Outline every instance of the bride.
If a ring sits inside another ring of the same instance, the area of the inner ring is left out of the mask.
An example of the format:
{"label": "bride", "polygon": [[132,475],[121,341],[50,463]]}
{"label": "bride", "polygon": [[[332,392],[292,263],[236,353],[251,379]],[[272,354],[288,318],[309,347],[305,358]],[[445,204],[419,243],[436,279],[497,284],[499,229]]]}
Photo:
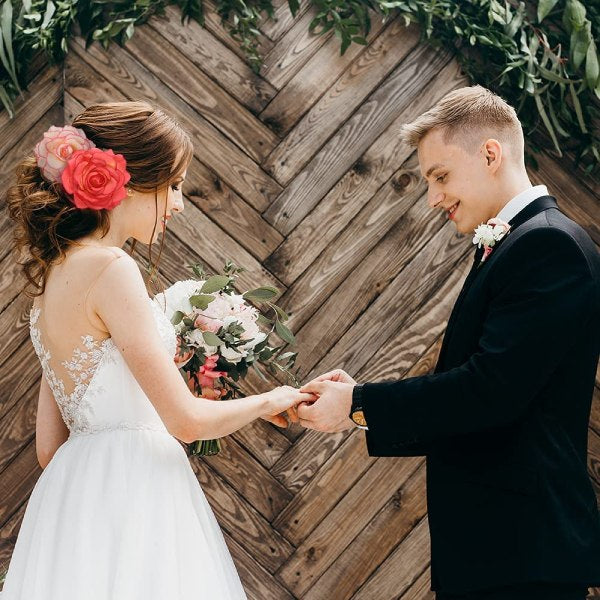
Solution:
{"label": "bride", "polygon": [[219,403],[193,396],[175,365],[176,332],[157,302],[150,298],[136,261],[122,248],[130,238],[152,246],[170,216],[183,210],[181,186],[193,154],[190,138],[168,115],[141,101],[91,105],[67,127],[51,127],[35,149],[34,155],[23,160],[17,171],[17,181],[7,192],[8,213],[15,222],[15,250],[28,258],[20,263],[30,284],[36,288],[30,313],[30,335],[42,368],[36,427],[36,452],[43,471],[30,496],[4,584],[1,600],[139,600],[238,599],[247,598],[222,534],[180,443],[226,436],[260,417],[282,424],[281,413],[312,397],[285,386],[263,394]]}

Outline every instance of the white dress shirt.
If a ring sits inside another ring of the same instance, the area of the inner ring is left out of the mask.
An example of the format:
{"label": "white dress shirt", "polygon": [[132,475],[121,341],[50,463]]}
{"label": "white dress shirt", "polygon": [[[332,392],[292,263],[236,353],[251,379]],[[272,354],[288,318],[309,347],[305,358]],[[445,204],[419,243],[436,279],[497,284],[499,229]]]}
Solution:
{"label": "white dress shirt", "polygon": [[548,195],[548,191],[546,185],[538,185],[526,189],[513,198],[504,206],[496,217],[506,222],[508,222],[533,201],[542,196]]}

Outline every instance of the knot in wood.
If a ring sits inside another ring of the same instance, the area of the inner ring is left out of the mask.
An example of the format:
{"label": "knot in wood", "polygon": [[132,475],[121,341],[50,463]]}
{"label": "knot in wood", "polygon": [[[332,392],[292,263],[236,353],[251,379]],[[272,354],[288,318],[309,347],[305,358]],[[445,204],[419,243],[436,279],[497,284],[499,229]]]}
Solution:
{"label": "knot in wood", "polygon": [[264,124],[272,131],[277,135],[281,137],[283,133],[283,127],[281,123],[273,117],[269,117],[264,120]]}
{"label": "knot in wood", "polygon": [[399,174],[396,178],[392,179],[392,186],[394,190],[398,193],[404,193],[413,180],[413,177],[407,172]]}
{"label": "knot in wood", "polygon": [[368,174],[370,170],[369,165],[362,159],[358,159],[353,166],[352,169],[357,175],[363,176]]}
{"label": "knot in wood", "polygon": [[395,492],[392,498],[392,504],[394,508],[400,510],[402,507],[402,490],[400,489]]}

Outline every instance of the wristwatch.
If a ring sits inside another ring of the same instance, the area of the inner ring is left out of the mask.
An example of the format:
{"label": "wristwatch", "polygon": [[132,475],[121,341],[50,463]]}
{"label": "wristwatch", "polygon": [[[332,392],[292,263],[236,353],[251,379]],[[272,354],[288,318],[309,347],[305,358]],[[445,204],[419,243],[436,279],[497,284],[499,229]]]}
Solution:
{"label": "wristwatch", "polygon": [[362,385],[355,385],[352,394],[352,403],[351,407],[350,418],[358,428],[368,430],[363,408],[362,389]]}

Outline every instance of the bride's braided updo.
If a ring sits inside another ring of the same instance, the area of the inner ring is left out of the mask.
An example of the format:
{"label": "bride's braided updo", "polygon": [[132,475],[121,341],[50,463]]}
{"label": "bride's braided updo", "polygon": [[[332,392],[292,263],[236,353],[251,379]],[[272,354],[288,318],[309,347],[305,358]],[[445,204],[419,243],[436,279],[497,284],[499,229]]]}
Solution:
{"label": "bride's braided updo", "polygon": [[[76,240],[100,229],[103,238],[108,232],[110,224],[108,209],[77,208],[61,184],[44,178],[33,152],[19,163],[16,170],[16,183],[8,188],[6,198],[8,214],[15,224],[13,234],[13,251],[29,283],[37,292],[24,291],[29,298],[44,294],[47,272],[51,265],[64,259],[66,249],[76,244]],[[85,135],[96,147],[109,149],[125,158],[130,176],[129,187],[140,192],[155,192],[156,210],[158,214],[158,191],[171,184],[190,162],[193,155],[193,146],[189,136],[176,121],[159,109],[143,101],[92,104],[75,118],[71,125],[84,131]],[[148,254],[150,279],[160,260],[164,239],[163,235],[156,265],[152,261],[151,243]],[[132,240],[131,254],[137,241]]]}

